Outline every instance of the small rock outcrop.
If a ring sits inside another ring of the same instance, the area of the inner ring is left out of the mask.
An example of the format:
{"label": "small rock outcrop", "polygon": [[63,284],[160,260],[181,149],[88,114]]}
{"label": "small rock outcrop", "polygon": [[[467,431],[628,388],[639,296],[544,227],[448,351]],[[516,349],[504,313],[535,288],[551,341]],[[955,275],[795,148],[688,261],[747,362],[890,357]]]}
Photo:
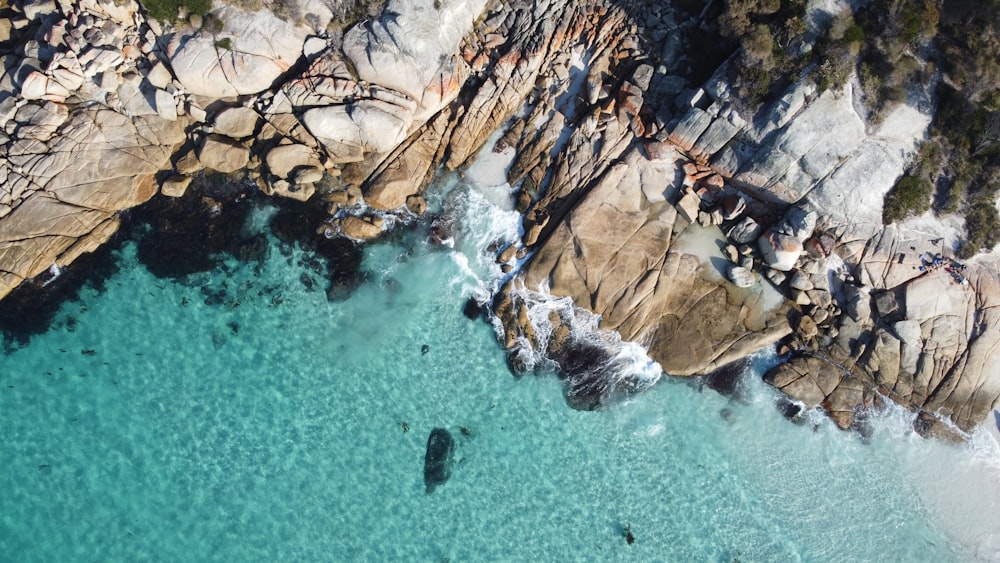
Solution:
{"label": "small rock outcrop", "polygon": [[455,448],[454,440],[448,430],[441,428],[434,428],[429,435],[425,453],[424,472],[425,489],[427,494],[431,494],[440,486],[447,482],[451,475],[451,467],[453,460]]}

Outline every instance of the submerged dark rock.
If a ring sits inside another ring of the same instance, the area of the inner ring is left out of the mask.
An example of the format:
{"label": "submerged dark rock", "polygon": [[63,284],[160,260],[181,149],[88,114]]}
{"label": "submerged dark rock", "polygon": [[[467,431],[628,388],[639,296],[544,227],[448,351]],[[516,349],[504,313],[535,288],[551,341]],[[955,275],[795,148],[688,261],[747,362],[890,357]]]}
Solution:
{"label": "submerged dark rock", "polygon": [[784,397],[780,397],[776,402],[776,406],[780,413],[787,419],[794,422],[801,422],[800,415],[803,409],[801,405]]}
{"label": "submerged dark rock", "polygon": [[287,244],[302,243],[317,238],[315,228],[327,217],[321,208],[307,203],[289,201],[284,203],[270,219],[269,226],[271,233],[280,241]]}
{"label": "submerged dark rock", "polygon": [[727,422],[731,423],[735,422],[736,418],[736,413],[732,409],[728,408],[724,408],[720,410],[720,415],[723,420]]}
{"label": "submerged dark rock", "polygon": [[201,294],[205,296],[204,304],[210,306],[219,306],[225,304],[228,297],[228,292],[224,287],[220,288],[214,288],[209,286],[205,286],[200,289]]}
{"label": "submerged dark rock", "polygon": [[450,477],[451,466],[453,459],[455,446],[452,436],[446,429],[436,428],[431,431],[428,439],[425,456],[424,477],[427,495],[433,493],[436,487],[445,483]]}
{"label": "submerged dark rock", "polygon": [[463,309],[463,313],[469,320],[476,320],[482,315],[482,309],[476,298],[470,297],[466,302]]}
{"label": "submerged dark rock", "polygon": [[271,232],[284,246],[283,254],[290,255],[293,245],[314,253],[323,260],[309,262],[307,266],[316,274],[325,276],[328,281],[326,292],[328,301],[334,302],[346,300],[367,278],[361,268],[364,254],[362,246],[348,239],[341,237],[328,238],[322,234],[317,233],[317,227],[329,218],[324,208],[313,203],[307,202],[285,201],[271,219],[269,225]]}
{"label": "submerged dark rock", "polygon": [[864,408],[856,408],[852,419],[851,428],[857,432],[863,443],[867,444],[871,443],[874,433],[874,425],[872,419],[872,413],[870,409]]}
{"label": "submerged dark rock", "polygon": [[630,523],[627,523],[624,529],[623,535],[628,545],[632,545],[635,543],[636,539],[631,529]]}
{"label": "submerged dark rock", "polygon": [[362,247],[351,241],[343,238],[329,239],[322,238],[316,243],[315,251],[325,259],[329,284],[327,290],[327,297],[329,301],[339,301],[347,299],[366,279],[366,275],[361,269],[363,254]]}
{"label": "submerged dark rock", "polygon": [[435,245],[449,245],[453,240],[452,235],[454,217],[447,214],[442,214],[431,219],[429,226],[429,233],[428,238],[429,242]]}
{"label": "submerged dark rock", "polygon": [[741,398],[743,393],[742,378],[750,364],[749,358],[742,358],[725,365],[708,374],[706,378],[706,383],[710,388],[727,397]]}
{"label": "submerged dark rock", "polygon": [[260,235],[247,235],[244,228],[253,205],[247,187],[222,175],[203,175],[196,179],[183,197],[156,197],[131,212],[133,221],[138,225],[135,233],[138,243],[137,253],[140,262],[156,277],[174,279],[215,269],[227,255],[247,261],[262,262],[267,252],[266,240]]}
{"label": "submerged dark rock", "polygon": [[623,377],[613,363],[614,351],[602,343],[582,338],[570,338],[551,355],[559,366],[558,374],[564,381],[564,395],[569,406],[578,410],[595,410],[646,387],[642,382]]}

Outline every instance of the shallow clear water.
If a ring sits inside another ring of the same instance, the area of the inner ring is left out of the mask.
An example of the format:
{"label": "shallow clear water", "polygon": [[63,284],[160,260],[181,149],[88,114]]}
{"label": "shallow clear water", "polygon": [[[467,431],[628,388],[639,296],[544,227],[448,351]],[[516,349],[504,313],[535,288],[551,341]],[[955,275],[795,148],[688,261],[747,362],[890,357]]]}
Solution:
{"label": "shallow clear water", "polygon": [[[261,270],[232,261],[224,272],[195,276],[186,285],[155,278],[138,263],[131,243],[120,254],[120,270],[101,295],[91,289],[64,306],[53,329],[0,359],[0,553],[16,561],[505,560],[815,561],[832,560],[940,561],[996,558],[1000,550],[992,514],[967,513],[951,501],[958,486],[947,477],[965,466],[970,481],[996,482],[994,441],[959,447],[925,441],[909,433],[906,416],[896,410],[883,416],[871,445],[817,417],[815,429],[786,422],[773,407],[774,392],[752,377],[745,404],[670,378],[627,403],[594,413],[568,409],[556,377],[511,377],[490,325],[461,315],[466,296],[482,293],[498,273],[478,251],[492,238],[517,228],[510,216],[485,204],[496,192],[462,202],[471,210],[455,249],[432,249],[417,239],[369,246],[364,267],[372,276],[349,300],[335,304],[300,283],[299,251],[285,257],[274,243]],[[451,479],[428,496],[422,478],[427,434],[436,426],[450,429],[458,445]],[[206,306],[201,286],[228,289],[224,305]],[[633,546],[622,539],[627,522],[637,538]]]}

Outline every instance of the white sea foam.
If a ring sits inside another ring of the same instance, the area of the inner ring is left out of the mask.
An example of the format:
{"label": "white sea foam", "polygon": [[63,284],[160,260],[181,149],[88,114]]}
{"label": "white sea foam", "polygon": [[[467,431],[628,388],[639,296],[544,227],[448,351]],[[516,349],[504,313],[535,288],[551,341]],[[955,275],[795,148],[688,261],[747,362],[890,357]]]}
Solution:
{"label": "white sea foam", "polygon": [[470,185],[488,186],[499,186],[507,183],[507,173],[516,155],[515,147],[509,147],[499,152],[495,152],[494,148],[497,141],[502,135],[502,130],[494,134],[488,142],[485,149],[481,151],[475,160],[463,174],[463,180]]}
{"label": "white sea foam", "polygon": [[[953,444],[920,436],[914,429],[915,413],[885,398],[885,408],[871,413],[868,421],[872,435],[870,444],[843,440],[851,434],[837,429],[822,409],[809,409],[800,413],[800,419],[815,431],[831,435],[818,445],[824,450],[824,461],[832,467],[848,468],[858,463],[871,463],[873,457],[896,466],[898,478],[908,482],[929,512],[928,516],[950,540],[952,549],[959,560],[980,561],[1000,561],[1000,529],[997,525],[1000,505],[1000,434],[992,417],[975,430],[964,444]],[[745,377],[753,390],[751,401],[755,409],[766,409],[783,395],[760,380],[766,370],[781,361],[772,349],[754,355]]]}
{"label": "white sea foam", "polygon": [[[512,149],[494,153],[493,147],[503,132],[497,132],[489,141],[469,168],[460,174],[442,178],[427,199],[439,206],[440,215],[453,222],[454,245],[451,257],[462,274],[451,283],[461,285],[463,294],[473,297],[481,304],[485,304],[506,280],[513,275],[525,260],[520,260],[511,274],[505,274],[495,260],[497,252],[509,244],[519,244],[522,231],[520,214],[514,209],[513,190],[506,180],[506,173],[515,155]],[[657,382],[663,371],[640,344],[623,342],[617,334],[599,328],[599,317],[575,306],[570,298],[557,298],[543,292],[517,289],[517,297],[527,304],[529,319],[538,336],[539,348],[535,350],[524,337],[510,351],[527,370],[554,371],[559,367],[551,360],[547,344],[553,329],[549,316],[554,310],[571,328],[570,341],[600,348],[606,360],[601,366],[590,366],[594,373],[600,373],[598,385],[602,396],[626,396],[643,391]],[[498,318],[490,317],[497,335],[502,337],[504,329]]]}
{"label": "white sea foam", "polygon": [[42,286],[47,286],[58,278],[62,273],[62,269],[58,264],[54,263],[47,269],[48,277],[44,282]]}
{"label": "white sea foam", "polygon": [[1000,561],[1000,448],[996,436],[986,425],[994,422],[988,421],[971,435],[968,442],[958,446],[930,441],[915,448],[913,443],[906,446],[915,451],[909,455],[911,462],[906,465],[910,477],[916,484],[923,501],[942,530],[952,541],[962,559],[981,561]]}

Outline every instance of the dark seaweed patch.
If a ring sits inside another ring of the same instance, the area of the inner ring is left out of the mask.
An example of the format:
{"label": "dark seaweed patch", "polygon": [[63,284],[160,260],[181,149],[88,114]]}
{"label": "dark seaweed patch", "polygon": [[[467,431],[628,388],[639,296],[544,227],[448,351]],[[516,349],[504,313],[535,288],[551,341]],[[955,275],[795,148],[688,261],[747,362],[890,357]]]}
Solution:
{"label": "dark seaweed patch", "polygon": [[579,410],[595,410],[601,406],[608,391],[608,365],[611,358],[607,350],[599,344],[582,339],[572,339],[557,350],[551,357],[559,364],[559,375],[564,381],[565,388],[564,393],[567,403],[573,408]]}
{"label": "dark seaweed patch", "polygon": [[800,404],[794,402],[784,397],[780,397],[776,403],[776,407],[782,415],[787,419],[794,422],[799,422],[802,420],[800,416],[803,410]]}
{"label": "dark seaweed patch", "polygon": [[253,205],[250,188],[227,178],[214,175],[197,177],[184,196],[179,198],[158,197],[131,211],[136,228],[133,234],[137,240],[138,260],[154,275],[161,278],[176,279],[196,273],[215,270],[228,255],[246,262],[262,263],[267,254],[267,240],[262,234],[246,234],[245,226]]}
{"label": "dark seaweed patch", "polygon": [[455,447],[454,441],[450,433],[445,428],[434,428],[429,435],[425,454],[424,477],[426,494],[430,494],[440,485],[444,484],[450,477]]}
{"label": "dark seaweed patch", "polygon": [[648,385],[636,374],[623,373],[620,366],[613,360],[616,352],[613,346],[600,341],[587,338],[572,337],[549,351],[549,358],[558,364],[557,374],[563,381],[565,398],[569,406],[578,410],[595,410],[615,403],[646,388]]}
{"label": "dark seaweed patch", "polygon": [[[361,269],[363,257],[363,251],[361,246],[347,239],[339,237],[329,238],[317,233],[317,227],[328,217],[324,209],[314,204],[297,202],[283,202],[282,206],[272,217],[270,223],[271,232],[281,243],[280,251],[286,256],[290,256],[292,247],[296,245],[303,249],[314,253],[316,257],[307,259],[300,265],[327,279],[326,295],[329,301],[341,301],[346,299],[368,278]],[[302,283],[310,290],[313,284],[302,279]]]}

